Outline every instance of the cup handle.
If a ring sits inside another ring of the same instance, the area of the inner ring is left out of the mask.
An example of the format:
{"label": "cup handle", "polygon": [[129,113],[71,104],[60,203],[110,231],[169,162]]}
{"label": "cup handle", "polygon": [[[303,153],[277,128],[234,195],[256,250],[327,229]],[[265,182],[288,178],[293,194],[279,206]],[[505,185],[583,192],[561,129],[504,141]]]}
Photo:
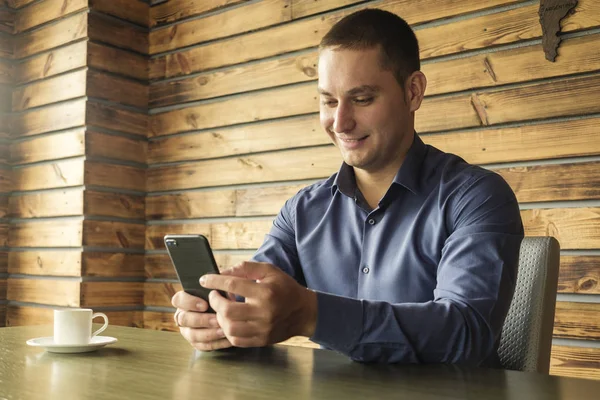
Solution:
{"label": "cup handle", "polygon": [[97,317],[102,317],[104,320],[104,325],[99,329],[92,334],[92,338],[93,337],[104,331],[108,326],[108,320],[107,316],[103,313],[94,313],[92,316],[92,320],[96,318]]}

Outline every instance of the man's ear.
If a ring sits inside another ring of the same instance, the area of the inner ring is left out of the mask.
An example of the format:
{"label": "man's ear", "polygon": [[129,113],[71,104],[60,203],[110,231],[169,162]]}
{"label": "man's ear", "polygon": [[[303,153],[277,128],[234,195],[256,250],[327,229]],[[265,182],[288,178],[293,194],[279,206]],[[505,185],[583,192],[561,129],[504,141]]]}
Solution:
{"label": "man's ear", "polygon": [[414,112],[419,109],[423,99],[427,84],[427,80],[424,74],[420,71],[415,71],[406,79],[405,86],[405,92],[407,95],[407,102],[410,107],[410,112]]}

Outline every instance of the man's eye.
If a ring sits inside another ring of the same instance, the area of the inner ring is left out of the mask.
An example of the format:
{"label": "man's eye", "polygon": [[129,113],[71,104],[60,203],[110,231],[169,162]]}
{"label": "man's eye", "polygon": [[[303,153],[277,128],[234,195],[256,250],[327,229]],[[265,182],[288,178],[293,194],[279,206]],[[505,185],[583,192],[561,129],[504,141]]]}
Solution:
{"label": "man's eye", "polygon": [[333,107],[333,106],[337,105],[337,101],[333,100],[324,100],[323,99],[322,104],[329,107]]}
{"label": "man's eye", "polygon": [[363,105],[370,104],[373,100],[373,98],[371,97],[358,97],[360,98],[355,98],[354,101],[356,104]]}

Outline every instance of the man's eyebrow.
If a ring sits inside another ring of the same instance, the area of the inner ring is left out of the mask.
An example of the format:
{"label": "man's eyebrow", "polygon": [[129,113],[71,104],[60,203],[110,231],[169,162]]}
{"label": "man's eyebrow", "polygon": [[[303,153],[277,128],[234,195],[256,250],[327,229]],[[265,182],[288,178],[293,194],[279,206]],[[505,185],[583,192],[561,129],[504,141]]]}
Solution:
{"label": "man's eyebrow", "polygon": [[[380,91],[380,87],[378,86],[367,85],[363,85],[351,89],[345,94],[350,96],[367,93],[376,93]],[[318,93],[325,96],[328,96],[333,97],[330,93],[323,89],[319,87],[318,88]]]}
{"label": "man's eyebrow", "polygon": [[331,94],[323,89],[319,87],[318,88],[318,93],[322,95],[329,96],[331,96]]}

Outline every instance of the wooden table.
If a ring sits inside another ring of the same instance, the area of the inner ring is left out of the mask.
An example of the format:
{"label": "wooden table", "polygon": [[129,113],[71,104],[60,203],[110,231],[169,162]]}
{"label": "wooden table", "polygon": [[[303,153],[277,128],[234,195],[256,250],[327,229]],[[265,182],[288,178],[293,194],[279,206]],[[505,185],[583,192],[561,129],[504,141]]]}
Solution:
{"label": "wooden table", "polygon": [[281,346],[256,349],[233,349],[209,353],[197,352],[177,333],[110,326],[102,335],[117,337],[119,342],[92,353],[74,354],[54,354],[25,345],[26,339],[52,335],[52,326],[0,328],[0,399],[59,399],[63,400],[76,399],[254,399],[372,399],[391,398],[416,400],[423,399],[517,399],[535,400],[570,399],[579,400],[600,397],[600,382],[509,371],[437,365],[426,366],[410,365],[370,365],[357,363],[330,351]]}

